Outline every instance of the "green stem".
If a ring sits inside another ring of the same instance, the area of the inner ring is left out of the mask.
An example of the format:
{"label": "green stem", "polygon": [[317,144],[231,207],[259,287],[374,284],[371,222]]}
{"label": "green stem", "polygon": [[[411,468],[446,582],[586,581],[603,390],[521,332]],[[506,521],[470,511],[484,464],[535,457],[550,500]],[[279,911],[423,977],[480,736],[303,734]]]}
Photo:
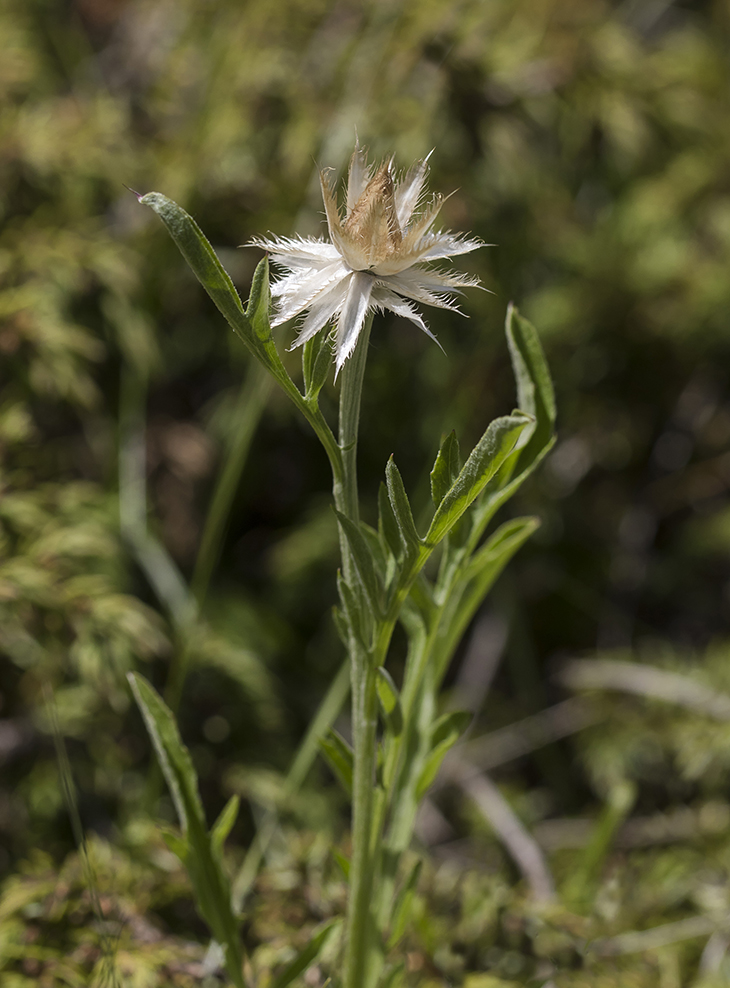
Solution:
{"label": "green stem", "polygon": [[191,590],[199,605],[204,601],[220,552],[220,548],[230,516],[230,512],[252,441],[273,385],[271,377],[259,363],[250,363],[247,375],[239,394],[231,432],[222,452],[223,460],[208,510],[191,580]]}
{"label": "green stem", "polygon": [[[342,469],[338,472],[333,470],[333,495],[337,509],[357,524],[359,520],[359,502],[357,482],[357,447],[363,378],[367,360],[369,339],[373,318],[371,313],[366,320],[353,353],[344,364],[340,394],[338,442]],[[353,572],[348,570],[352,563],[348,545],[341,535],[341,545],[344,575],[349,582]]]}
{"label": "green stem", "polygon": [[[372,657],[352,638],[349,644],[352,692],[352,730],[354,755],[352,809],[352,850],[347,927],[346,988],[362,988],[368,958],[372,926],[370,902],[372,885],[371,842],[376,756],[377,700],[376,685],[376,667]],[[357,524],[359,520],[359,507],[356,465],[358,432],[362,386],[372,319],[372,315],[367,318],[354,351],[343,367],[340,396],[338,444],[340,449],[342,469],[341,476],[333,476],[333,494],[337,509]],[[343,577],[354,589],[357,585],[355,564],[343,532],[340,532]]]}

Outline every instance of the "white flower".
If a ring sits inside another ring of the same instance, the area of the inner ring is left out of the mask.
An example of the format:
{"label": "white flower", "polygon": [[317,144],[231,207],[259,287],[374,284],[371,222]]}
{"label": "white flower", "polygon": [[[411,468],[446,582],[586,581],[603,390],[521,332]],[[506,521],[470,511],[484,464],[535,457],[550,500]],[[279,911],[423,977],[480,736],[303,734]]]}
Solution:
{"label": "white flower", "polygon": [[410,320],[435,340],[412,301],[457,311],[452,292],[479,284],[478,277],[431,268],[427,263],[476,250],[482,242],[448,232],[436,232],[431,229],[445,199],[438,194],[425,204],[422,195],[428,168],[428,158],[415,164],[403,177],[394,175],[391,159],[376,169],[368,163],[366,150],[357,144],[349,166],[345,219],[341,216],[327,170],[319,173],[330,239],[294,237],[251,241],[268,252],[273,262],[288,272],[271,286],[276,305],[274,327],[308,310],[293,347],[304,344],[336,317],[336,376],[354,348],[369,311],[387,309]]}

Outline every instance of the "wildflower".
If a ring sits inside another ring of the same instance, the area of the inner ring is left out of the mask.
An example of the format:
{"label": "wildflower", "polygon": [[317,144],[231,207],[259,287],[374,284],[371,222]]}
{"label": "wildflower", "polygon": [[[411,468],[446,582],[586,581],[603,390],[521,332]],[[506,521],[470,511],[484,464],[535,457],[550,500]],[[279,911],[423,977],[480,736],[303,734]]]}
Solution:
{"label": "wildflower", "polygon": [[387,309],[412,321],[435,341],[413,301],[458,311],[452,293],[480,282],[475,276],[434,269],[427,263],[476,250],[482,242],[448,232],[435,232],[432,228],[445,199],[438,194],[424,204],[423,191],[428,169],[428,158],[416,163],[403,177],[394,173],[392,159],[376,169],[368,163],[366,150],[357,144],[349,166],[345,218],[341,215],[327,169],[319,173],[330,239],[294,237],[252,241],[270,253],[272,260],[287,272],[271,286],[276,305],[274,327],[306,311],[293,347],[304,344],[336,317],[336,376],[351,353],[370,311]]}

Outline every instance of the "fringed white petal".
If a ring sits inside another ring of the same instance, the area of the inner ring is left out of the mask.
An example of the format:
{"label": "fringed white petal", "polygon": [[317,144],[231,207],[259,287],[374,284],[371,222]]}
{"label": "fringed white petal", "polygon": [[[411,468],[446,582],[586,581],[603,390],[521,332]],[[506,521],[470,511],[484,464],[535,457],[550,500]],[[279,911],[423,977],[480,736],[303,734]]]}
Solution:
{"label": "fringed white petal", "polygon": [[485,246],[493,246],[476,239],[471,239],[464,235],[456,235],[449,232],[441,232],[429,235],[434,239],[428,239],[423,245],[421,260],[432,260],[443,259],[453,256],[467,253]]}
{"label": "fringed white petal", "polygon": [[311,305],[307,316],[301,325],[296,339],[290,349],[294,349],[304,344],[319,332],[340,310],[345,302],[349,286],[349,277],[338,283]]}
{"label": "fringed white petal", "polygon": [[418,204],[429,169],[428,161],[433,151],[428,156],[420,162],[416,162],[408,171],[402,181],[397,185],[395,195],[398,221],[401,229],[405,228]]}
{"label": "fringed white petal", "polygon": [[349,269],[339,260],[327,268],[313,272],[306,277],[297,279],[293,276],[274,283],[271,294],[280,299],[272,326],[278,326],[299,314],[320,299],[341,282],[349,277]]}
{"label": "fringed white petal", "polygon": [[437,269],[420,265],[415,265],[410,268],[399,273],[393,277],[405,283],[420,285],[430,290],[439,291],[445,289],[461,294],[459,289],[463,288],[480,287],[480,281],[478,276],[463,272]]}
{"label": "fringed white petal", "polygon": [[424,304],[446,309],[462,314],[452,296],[442,291],[433,291],[415,280],[408,280],[396,275],[387,279],[385,287],[405,297]]}
{"label": "fringed white petal", "polygon": [[335,378],[338,375],[345,361],[353,350],[364,324],[367,313],[370,306],[370,299],[374,284],[374,280],[369,274],[361,272],[353,272],[349,284],[346,298],[338,319],[336,338],[336,361]]}
{"label": "fringed white petal", "polygon": [[339,253],[334,244],[319,238],[276,238],[269,240],[261,238],[253,238],[246,246],[256,246],[270,254],[272,258],[278,262],[291,267],[298,266],[308,266],[319,261],[327,262],[338,259]]}

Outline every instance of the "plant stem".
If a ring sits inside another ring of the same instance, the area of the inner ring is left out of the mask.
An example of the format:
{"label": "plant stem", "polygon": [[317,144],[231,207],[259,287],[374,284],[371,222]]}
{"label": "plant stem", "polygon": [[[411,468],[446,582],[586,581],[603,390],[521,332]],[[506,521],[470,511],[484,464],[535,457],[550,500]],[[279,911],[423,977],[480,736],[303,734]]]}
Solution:
{"label": "plant stem", "polygon": [[[376,755],[377,699],[376,688],[376,668],[371,656],[352,637],[349,644],[352,691],[352,730],[354,755],[352,809],[352,857],[350,870],[345,988],[361,988],[364,982],[372,926],[370,900],[372,886],[371,841]],[[372,314],[366,321],[354,351],[343,367],[340,397],[338,442],[341,454],[342,474],[333,478],[333,494],[337,509],[357,524],[359,520],[359,506],[356,465],[358,432],[362,386],[372,319]],[[358,586],[355,564],[342,530],[340,536],[343,577],[354,589]]]}
{"label": "plant stem", "polygon": [[[344,364],[340,394],[338,443],[341,453],[342,468],[340,477],[333,470],[333,496],[338,510],[357,524],[359,520],[359,504],[356,460],[362,386],[368,351],[368,345],[373,318],[371,313],[366,320],[353,353]],[[352,574],[346,571],[352,562],[347,544],[341,535],[341,542],[344,576],[349,581]]]}

